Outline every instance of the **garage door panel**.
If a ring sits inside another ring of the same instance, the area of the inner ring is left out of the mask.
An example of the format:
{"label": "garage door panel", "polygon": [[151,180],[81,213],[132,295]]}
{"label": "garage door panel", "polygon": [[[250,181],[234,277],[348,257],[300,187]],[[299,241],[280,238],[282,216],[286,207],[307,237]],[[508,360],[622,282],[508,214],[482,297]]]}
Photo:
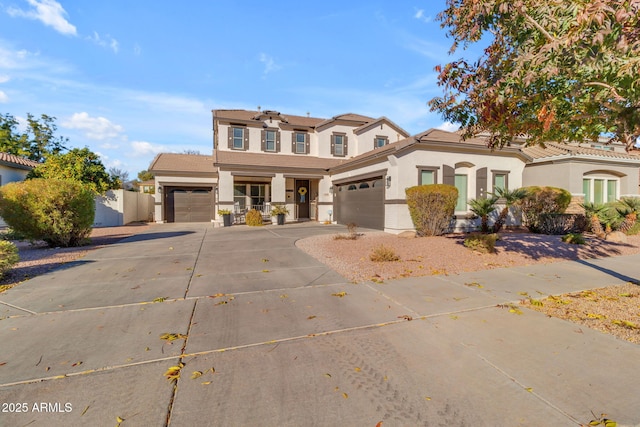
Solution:
{"label": "garage door panel", "polygon": [[382,178],[374,181],[350,183],[339,186],[336,199],[336,218],[339,224],[345,224],[354,223],[363,228],[384,229],[384,190]]}
{"label": "garage door panel", "polygon": [[169,188],[167,191],[167,220],[170,222],[207,222],[211,220],[213,204],[211,188]]}

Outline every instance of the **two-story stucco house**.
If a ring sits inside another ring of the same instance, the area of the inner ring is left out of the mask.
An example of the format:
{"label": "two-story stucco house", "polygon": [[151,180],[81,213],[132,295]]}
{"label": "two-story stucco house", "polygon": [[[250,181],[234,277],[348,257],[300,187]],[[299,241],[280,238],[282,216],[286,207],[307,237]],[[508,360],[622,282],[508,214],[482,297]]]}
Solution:
{"label": "two-story stucco house", "polygon": [[412,136],[386,117],[373,118],[355,114],[346,114],[327,119],[282,114],[275,111],[213,110],[213,156],[197,156],[181,154],[159,154],[149,168],[156,174],[156,218],[162,221],[220,221],[217,211],[221,209],[232,211],[236,222],[242,222],[247,209],[258,209],[266,215],[275,204],[284,205],[289,209],[288,221],[318,220],[329,221],[398,233],[413,228],[406,202],[405,189],[415,185],[437,183],[454,185],[459,192],[456,214],[456,229],[474,229],[479,223],[469,212],[468,199],[484,197],[498,188],[515,188],[534,185],[553,185],[569,190],[577,203],[584,201],[604,202],[638,194],[639,157],[624,153],[598,148],[549,143],[544,147],[529,147],[516,143],[499,150],[489,150],[483,137],[462,141],[459,134],[434,129]]}

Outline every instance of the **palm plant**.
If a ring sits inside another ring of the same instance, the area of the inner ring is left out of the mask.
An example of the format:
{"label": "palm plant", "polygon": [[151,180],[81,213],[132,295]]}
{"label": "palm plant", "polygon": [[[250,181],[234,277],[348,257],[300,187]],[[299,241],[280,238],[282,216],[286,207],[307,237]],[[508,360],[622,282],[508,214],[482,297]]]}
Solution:
{"label": "palm plant", "polygon": [[525,198],[527,194],[527,190],[523,188],[519,188],[511,190],[504,188],[496,188],[492,196],[503,199],[505,204],[493,226],[493,232],[495,233],[499,232],[504,225],[506,221],[510,208]]}
{"label": "palm plant", "polygon": [[495,204],[498,200],[496,196],[489,198],[471,199],[469,202],[470,210],[476,215],[481,218],[481,232],[485,233],[489,233],[488,219],[489,215],[494,212],[496,208]]}
{"label": "palm plant", "polygon": [[605,238],[605,233],[603,229],[601,224],[600,217],[604,215],[608,208],[602,204],[598,204],[591,202],[586,202],[580,205],[585,211],[585,215],[588,219],[590,224],[590,229],[597,237],[601,238]]}
{"label": "palm plant", "polygon": [[619,228],[621,232],[627,232],[633,227],[637,220],[640,212],[640,198],[635,198],[627,197],[619,200],[620,206],[616,207],[617,212],[625,218]]}

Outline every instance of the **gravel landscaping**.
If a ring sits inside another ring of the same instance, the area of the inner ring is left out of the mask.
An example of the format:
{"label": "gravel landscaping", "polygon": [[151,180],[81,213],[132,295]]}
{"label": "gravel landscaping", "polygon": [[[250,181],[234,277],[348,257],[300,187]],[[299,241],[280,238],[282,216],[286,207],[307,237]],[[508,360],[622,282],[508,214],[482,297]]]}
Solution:
{"label": "gravel landscaping", "polygon": [[[562,242],[560,236],[541,235],[518,231],[509,231],[501,233],[496,245],[496,254],[477,253],[463,246],[464,235],[458,234],[437,237],[403,238],[381,232],[368,232],[360,234],[356,240],[338,239],[330,235],[313,236],[295,242],[298,247],[334,269],[354,282],[373,281],[379,282],[393,278],[422,276],[442,274],[449,275],[465,272],[571,260],[635,254],[640,253],[640,236],[627,236],[627,243],[613,243],[586,235],[586,245],[575,245]],[[521,305],[607,333],[635,343],[640,343],[640,287],[636,284],[613,286],[603,283],[603,288],[580,293],[539,300],[542,296],[522,295]],[[369,258],[374,249],[382,246],[393,251],[400,260],[389,262],[373,262]]]}

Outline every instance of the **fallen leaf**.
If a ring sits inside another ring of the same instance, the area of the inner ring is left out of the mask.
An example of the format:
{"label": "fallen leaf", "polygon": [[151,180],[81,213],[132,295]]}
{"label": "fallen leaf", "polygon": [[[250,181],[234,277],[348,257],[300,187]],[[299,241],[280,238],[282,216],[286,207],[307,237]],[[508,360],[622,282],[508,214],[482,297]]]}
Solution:
{"label": "fallen leaf", "polygon": [[202,376],[204,374],[200,371],[194,371],[191,376],[191,379],[196,379]]}
{"label": "fallen leaf", "polygon": [[314,315],[310,316],[306,319],[310,320],[316,318],[316,316]]}
{"label": "fallen leaf", "polygon": [[205,381],[207,382],[203,382],[200,384],[204,385],[208,385],[212,383],[212,381]]}
{"label": "fallen leaf", "polygon": [[264,273],[268,273],[271,272],[267,269],[263,269],[262,272]]}
{"label": "fallen leaf", "polygon": [[281,300],[282,299],[284,299],[288,298],[288,295],[287,294],[284,294],[280,295]]}
{"label": "fallen leaf", "polygon": [[355,369],[354,367],[355,372],[361,372],[361,368],[357,367]]}
{"label": "fallen leaf", "polygon": [[330,295],[335,296],[336,296],[341,298],[349,294],[347,294],[347,293],[343,291],[344,292],[334,293]]}
{"label": "fallen leaf", "polygon": [[168,368],[164,375],[166,376],[168,380],[172,381],[176,381],[180,378],[180,374],[181,370],[185,365],[182,363],[180,363],[176,366],[172,366]]}
{"label": "fallen leaf", "polygon": [[408,315],[401,315],[403,316],[398,316],[398,318],[402,319],[406,319],[408,321],[412,321],[413,319],[413,317]]}
{"label": "fallen leaf", "polygon": [[159,297],[157,298],[156,298],[151,302],[156,303],[163,302],[168,298],[166,297]]}
{"label": "fallen leaf", "polygon": [[187,335],[176,333],[165,333],[160,335],[160,339],[165,340],[170,342],[175,340],[182,339],[186,339]]}
{"label": "fallen leaf", "polygon": [[81,365],[83,362],[81,361],[80,361],[73,363],[71,366],[73,367]]}
{"label": "fallen leaf", "polygon": [[7,362],[0,362],[0,366],[6,365]]}
{"label": "fallen leaf", "polygon": [[534,390],[531,388],[526,388],[524,389],[528,392],[532,392]]}
{"label": "fallen leaf", "polygon": [[262,261],[264,263],[269,262],[269,259],[263,258]]}
{"label": "fallen leaf", "polygon": [[324,376],[328,378],[331,378],[331,375],[329,373],[325,373]]}
{"label": "fallen leaf", "polygon": [[346,400],[348,398],[348,394],[346,393],[342,393],[342,395]]}
{"label": "fallen leaf", "polygon": [[429,401],[432,400],[431,397],[427,396],[426,395],[425,400]]}
{"label": "fallen leaf", "polygon": [[381,421],[377,423],[376,426],[377,427],[381,427],[383,423],[383,421]]}

